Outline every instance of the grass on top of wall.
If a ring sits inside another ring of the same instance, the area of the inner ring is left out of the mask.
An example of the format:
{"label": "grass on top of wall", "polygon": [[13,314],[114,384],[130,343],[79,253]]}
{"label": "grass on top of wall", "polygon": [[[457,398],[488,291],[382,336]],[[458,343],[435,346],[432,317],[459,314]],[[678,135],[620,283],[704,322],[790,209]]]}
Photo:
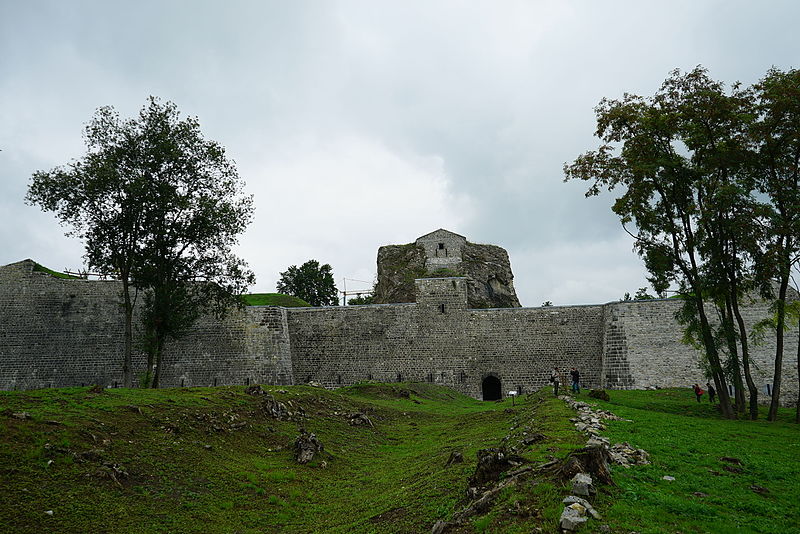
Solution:
{"label": "grass on top of wall", "polygon": [[67,274],[62,272],[55,271],[44,266],[38,263],[34,262],[33,271],[38,272],[44,273],[57,278],[66,279],[81,279],[81,277]]}
{"label": "grass on top of wall", "polygon": [[251,306],[271,306],[294,307],[308,307],[311,305],[304,300],[293,296],[277,293],[258,293],[243,295],[242,297],[246,305]]}

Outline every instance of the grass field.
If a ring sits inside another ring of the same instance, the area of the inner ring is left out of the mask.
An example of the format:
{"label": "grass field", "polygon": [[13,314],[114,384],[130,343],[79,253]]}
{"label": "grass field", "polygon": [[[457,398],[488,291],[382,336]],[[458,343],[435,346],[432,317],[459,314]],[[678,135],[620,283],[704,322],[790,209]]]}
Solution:
{"label": "grass field", "polygon": [[292,296],[279,293],[258,293],[242,295],[242,297],[246,305],[253,306],[263,306],[267,305],[289,307],[307,307],[311,305],[302,299]]}
{"label": "grass field", "polygon": [[[800,427],[792,422],[793,410],[781,410],[779,422],[765,422],[766,406],[759,421],[733,421],[722,419],[715,408],[707,402],[695,403],[690,389],[652,391],[610,391],[611,402],[597,404],[633,422],[610,422],[606,434],[614,442],[627,441],[648,451],[651,455],[652,465],[629,469],[615,469],[614,478],[619,487],[612,496],[602,496],[601,505],[606,507],[607,522],[621,532],[634,530],[643,534],[654,532],[750,532],[773,533],[800,532]],[[739,459],[742,465],[720,460],[724,457]],[[674,482],[662,480],[665,475],[676,477]]]}
{"label": "grass field", "polygon": [[[365,384],[333,391],[303,386],[264,388],[293,410],[302,407],[307,417],[301,422],[273,420],[261,409],[262,398],[245,394],[243,387],[143,390],[72,388],[0,393],[0,532],[325,532],[340,533],[429,532],[433,524],[466,506],[467,479],[475,470],[477,449],[519,442],[525,433],[542,432],[548,439],[523,450],[522,456],[535,463],[563,457],[586,441],[568,420],[573,414],[564,403],[544,393],[511,401],[484,403],[429,384]],[[613,471],[616,487],[602,487],[594,503],[604,519],[588,523],[582,532],[595,532],[604,524],[613,532],[798,532],[798,427],[788,422],[723,421],[708,404],[696,405],[690,391],[611,391],[611,402],[599,404],[634,422],[611,422],[607,434],[614,441],[627,441],[650,452],[653,465]],[[472,519],[454,532],[555,532],[566,488],[556,481],[531,478],[506,489],[487,512]],[[320,438],[326,451],[307,466],[294,463],[291,446],[301,424]],[[346,415],[357,411],[367,414],[376,426],[350,426]],[[741,474],[724,470],[723,455],[741,459]],[[452,450],[464,453],[464,464],[445,465]],[[766,487],[768,494],[756,493],[750,486]],[[19,419],[13,414],[25,411],[31,419]],[[663,481],[662,475],[675,476],[675,482]]]}

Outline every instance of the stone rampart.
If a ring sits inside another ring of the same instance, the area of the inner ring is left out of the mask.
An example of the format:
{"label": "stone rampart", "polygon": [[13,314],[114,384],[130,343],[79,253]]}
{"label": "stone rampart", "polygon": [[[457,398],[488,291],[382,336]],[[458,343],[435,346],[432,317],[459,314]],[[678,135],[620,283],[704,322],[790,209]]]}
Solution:
{"label": "stone rampart", "polygon": [[[705,382],[696,350],[681,343],[682,332],[673,315],[681,302],[666,300],[622,302],[599,305],[527,308],[468,309],[465,278],[416,279],[417,303],[320,308],[286,308],[262,306],[233,310],[222,320],[204,316],[182,340],[166,345],[161,384],[165,386],[201,386],[256,383],[290,384],[315,380],[327,387],[345,386],[364,380],[393,381],[428,381],[448,386],[480,399],[489,376],[502,390],[532,391],[545,385],[554,365],[565,371],[574,366],[582,372],[584,387],[635,388],[685,386]],[[123,321],[118,281],[63,280],[34,270],[34,262],[28,260],[0,268],[0,389],[25,389],[98,383],[106,386],[122,383]],[[797,398],[797,329],[788,330],[784,359],[782,401],[789,404]],[[756,382],[764,391],[771,382],[774,341],[768,337],[763,344],[753,347]],[[755,302],[742,309],[749,325],[768,315],[764,302]],[[138,350],[133,358],[137,376],[145,371],[144,357]]]}
{"label": "stone rampart", "polygon": [[[638,389],[653,387],[684,387],[696,383],[703,385],[707,382],[701,369],[700,352],[687,344],[682,343],[683,329],[675,319],[675,314],[681,305],[681,301],[672,299],[608,303],[605,307],[605,338],[603,378],[608,387],[623,389],[629,388]],[[775,344],[774,335],[768,335],[757,345],[750,339],[751,367],[754,381],[761,390],[761,399],[767,399],[768,384],[771,388],[774,366]],[[787,404],[797,398],[798,385],[797,372],[797,326],[786,332],[782,373],[782,400]],[[749,331],[757,322],[769,316],[768,304],[761,300],[747,301],[741,309],[742,316]],[[714,311],[709,308],[708,315],[713,319]]]}
{"label": "stone rampart", "polygon": [[[120,282],[57,278],[34,270],[35,262],[28,260],[0,268],[0,389],[26,389],[91,384],[112,385],[121,384],[124,343],[124,316],[121,304],[121,287]],[[182,340],[167,343],[162,370],[163,386],[202,386],[256,382],[289,384],[293,381],[285,309],[273,307],[249,307],[241,310],[233,310],[221,321],[211,317],[203,317]],[[133,356],[134,375],[141,376],[146,369],[146,358],[137,349]]]}

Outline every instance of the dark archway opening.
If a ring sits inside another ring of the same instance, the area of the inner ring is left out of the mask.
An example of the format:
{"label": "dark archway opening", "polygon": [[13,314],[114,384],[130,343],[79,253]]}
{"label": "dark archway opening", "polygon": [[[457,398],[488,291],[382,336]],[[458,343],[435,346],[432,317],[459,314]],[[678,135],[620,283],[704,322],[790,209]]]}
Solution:
{"label": "dark archway opening", "polygon": [[499,378],[490,375],[483,379],[482,384],[482,393],[484,401],[491,401],[500,400],[502,396],[501,383]]}

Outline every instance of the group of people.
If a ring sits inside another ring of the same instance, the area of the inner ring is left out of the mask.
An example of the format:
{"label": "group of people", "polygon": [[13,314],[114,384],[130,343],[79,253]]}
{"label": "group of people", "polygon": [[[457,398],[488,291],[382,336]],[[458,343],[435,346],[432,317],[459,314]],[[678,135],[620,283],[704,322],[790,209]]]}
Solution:
{"label": "group of people", "polygon": [[[707,381],[705,392],[698,383],[694,384],[693,388],[698,404],[703,396],[707,390],[710,404],[715,402],[716,392],[715,388]],[[549,380],[553,387],[554,396],[559,396],[559,390],[561,382],[566,382],[565,376],[558,367],[554,367]],[[571,388],[573,394],[580,394],[580,372],[573,366],[568,374],[570,374]]]}
{"label": "group of people", "polygon": [[[707,381],[706,386],[710,403],[713,403],[716,395],[716,392],[713,386]],[[706,392],[696,383],[693,387],[696,398],[698,403],[700,403],[702,395]]]}
{"label": "group of people", "polygon": [[[562,381],[565,381],[560,370],[556,367],[554,367],[550,377],[550,381],[553,385],[554,396],[558,396],[559,392],[559,387]],[[580,373],[574,366],[570,371],[571,389],[574,394],[580,393]]]}

